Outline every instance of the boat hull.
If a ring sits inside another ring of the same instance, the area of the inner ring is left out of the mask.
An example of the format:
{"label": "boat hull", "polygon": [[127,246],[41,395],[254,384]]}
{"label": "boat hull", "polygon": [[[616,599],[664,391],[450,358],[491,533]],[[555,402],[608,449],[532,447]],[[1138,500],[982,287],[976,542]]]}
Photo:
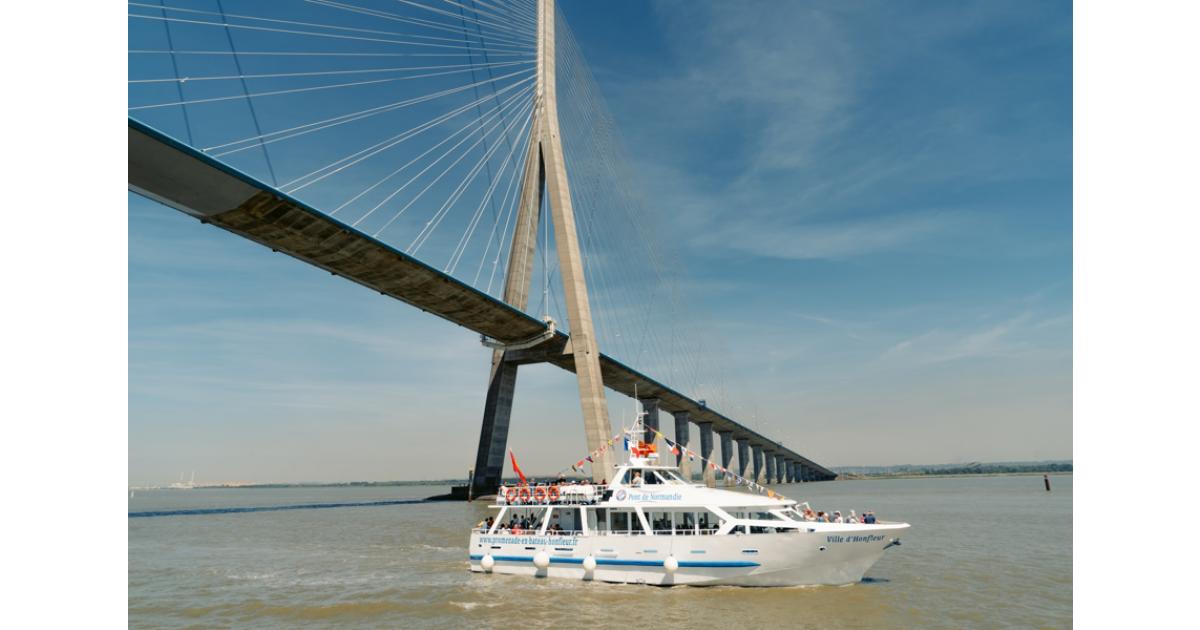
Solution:
{"label": "boat hull", "polygon": [[[484,556],[491,556],[491,573],[657,585],[733,585],[766,587],[816,585],[840,585],[858,582],[909,526],[905,524],[881,524],[873,525],[847,525],[835,531],[805,531],[780,533],[691,536],[602,535],[584,536],[535,536],[472,534],[469,557],[470,571],[483,572]],[[535,559],[542,552],[549,565],[543,568],[536,566]],[[587,570],[589,556],[596,563],[594,569]],[[679,565],[674,571],[667,570],[670,563]]]}

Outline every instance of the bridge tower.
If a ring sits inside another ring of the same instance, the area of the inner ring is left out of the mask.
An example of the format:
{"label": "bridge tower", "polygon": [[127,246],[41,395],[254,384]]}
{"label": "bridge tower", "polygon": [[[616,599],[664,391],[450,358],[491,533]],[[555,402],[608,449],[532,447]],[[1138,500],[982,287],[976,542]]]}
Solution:
{"label": "bridge tower", "polygon": [[[555,51],[555,0],[538,0],[537,31],[537,70],[534,112],[528,152],[525,157],[520,202],[505,279],[503,300],[522,311],[527,308],[535,255],[537,228],[544,195],[548,196],[570,328],[570,342],[565,352],[573,354],[588,450],[594,452],[612,436],[599,360],[600,354],[596,341],[561,141],[556,96]],[[493,355],[472,487],[474,496],[492,493],[498,486],[503,470],[518,364],[506,361],[505,349],[495,349]],[[592,463],[592,478],[598,481],[613,474],[612,452],[607,450]]]}

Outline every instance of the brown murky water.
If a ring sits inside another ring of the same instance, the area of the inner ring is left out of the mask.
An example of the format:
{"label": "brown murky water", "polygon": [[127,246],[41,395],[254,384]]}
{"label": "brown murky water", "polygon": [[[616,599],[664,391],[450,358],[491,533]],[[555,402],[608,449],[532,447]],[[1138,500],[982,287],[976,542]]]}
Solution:
{"label": "brown murky water", "polygon": [[[1044,492],[1040,476],[830,482],[777,487],[790,497],[807,500],[817,509],[873,509],[881,518],[909,521],[913,527],[860,584],[841,587],[771,589],[626,586],[468,573],[466,559],[467,529],[488,512],[485,506],[449,503],[139,518],[129,518],[129,623],[134,628],[235,626],[270,627],[319,626],[411,628],[537,628],[599,624],[625,627],[641,617],[649,627],[670,628],[1070,628],[1072,611],[1072,481],[1070,476],[1052,477],[1054,492]],[[446,491],[435,487],[139,491],[129,500],[130,512],[167,509],[357,502],[421,497]]]}

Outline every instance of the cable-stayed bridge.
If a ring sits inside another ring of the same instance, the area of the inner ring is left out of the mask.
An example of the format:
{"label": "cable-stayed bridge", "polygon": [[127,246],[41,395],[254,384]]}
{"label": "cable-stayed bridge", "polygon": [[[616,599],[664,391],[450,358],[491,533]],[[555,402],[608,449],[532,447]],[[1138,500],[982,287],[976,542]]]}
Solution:
{"label": "cable-stayed bridge", "polygon": [[[545,361],[577,374],[587,446],[594,452],[612,433],[604,388],[639,398],[656,428],[660,409],[673,415],[677,441],[688,445],[691,424],[698,426],[701,456],[761,482],[831,480],[836,474],[746,423],[730,396],[715,335],[704,331],[685,299],[670,247],[656,236],[656,209],[643,201],[616,130],[574,35],[552,0],[433,0],[262,2],[130,2],[129,189],[216,226],[480,333],[493,355],[473,482],[478,493],[493,491],[501,475],[519,365]],[[611,474],[611,450],[596,457],[591,473],[597,480]],[[706,466],[703,476],[712,484],[717,476]]]}

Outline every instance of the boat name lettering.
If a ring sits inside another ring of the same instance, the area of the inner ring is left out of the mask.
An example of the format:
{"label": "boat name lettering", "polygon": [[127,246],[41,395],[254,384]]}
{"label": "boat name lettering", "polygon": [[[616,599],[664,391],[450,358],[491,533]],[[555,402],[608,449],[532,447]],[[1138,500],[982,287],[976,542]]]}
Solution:
{"label": "boat name lettering", "polygon": [[634,501],[678,501],[682,499],[681,493],[648,493],[630,492],[628,496],[629,500]]}
{"label": "boat name lettering", "polygon": [[480,543],[491,544],[541,545],[546,545],[553,544],[557,546],[577,546],[578,540],[568,537],[556,537],[552,538],[548,537],[512,536],[484,536],[480,538]]}
{"label": "boat name lettering", "polygon": [[851,535],[847,536],[835,535],[830,535],[826,537],[828,543],[844,543],[867,542],[874,542],[883,541],[885,537],[881,535]]}

